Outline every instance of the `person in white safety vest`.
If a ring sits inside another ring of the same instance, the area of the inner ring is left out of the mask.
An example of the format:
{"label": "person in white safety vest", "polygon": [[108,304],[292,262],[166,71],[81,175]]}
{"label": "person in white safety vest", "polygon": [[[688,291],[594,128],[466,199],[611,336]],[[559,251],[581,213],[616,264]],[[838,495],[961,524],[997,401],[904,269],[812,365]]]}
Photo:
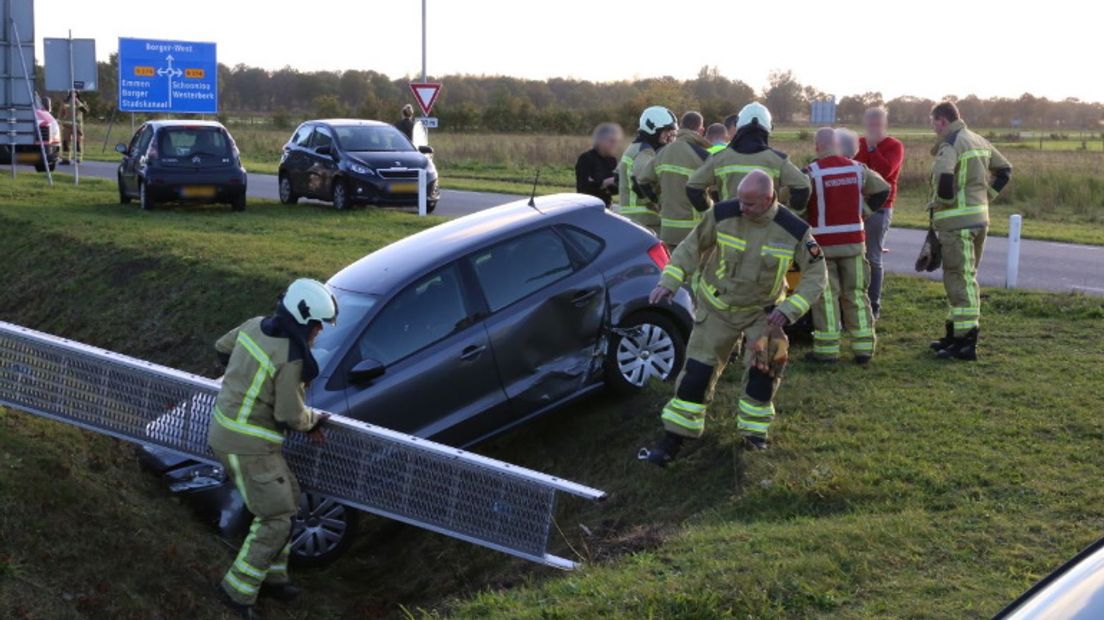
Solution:
{"label": "person in white safety vest", "polygon": [[881,208],[889,196],[890,186],[876,173],[851,158],[857,149],[858,136],[849,130],[824,127],[815,133],[817,159],[804,170],[812,182],[812,192],[805,215],[815,238],[823,250],[830,283],[812,310],[814,326],[814,349],[806,357],[811,361],[836,362],[841,356],[841,340],[845,329],[849,335],[855,362],[867,364],[874,354],[876,337],[874,318],[867,292],[870,270],[865,251],[864,219],[866,215]]}

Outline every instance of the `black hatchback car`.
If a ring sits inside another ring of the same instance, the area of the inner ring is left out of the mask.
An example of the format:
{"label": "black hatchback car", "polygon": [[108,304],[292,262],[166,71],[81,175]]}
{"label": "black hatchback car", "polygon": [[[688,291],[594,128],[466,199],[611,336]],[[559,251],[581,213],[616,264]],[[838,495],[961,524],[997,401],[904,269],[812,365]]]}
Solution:
{"label": "black hatchback car", "polygon": [[234,210],[243,211],[246,204],[247,174],[240,161],[240,154],[228,130],[217,121],[151,121],[143,124],[136,132],[129,144],[118,144],[115,149],[123,156],[117,175],[120,202],[125,204],[136,198],[143,210],[150,210],[159,202],[185,201],[230,204]]}
{"label": "black hatchback car", "polygon": [[[651,379],[672,380],[680,370],[693,321],[689,292],[680,289],[674,303],[652,306],[647,299],[669,257],[665,248],[650,232],[606,210],[602,201],[578,194],[538,198],[532,207],[522,201],[459,218],[394,243],[345,268],[329,280],[340,307],[340,322],[322,332],[313,347],[321,372],[306,394],[312,406],[458,447],[469,447],[608,386],[623,393],[639,390]],[[151,453],[153,466],[170,477],[174,490],[203,496],[198,503],[230,534],[248,524],[240,500],[219,469],[161,453]],[[296,559],[320,562],[335,558],[352,539],[352,513],[328,499],[304,495],[292,542]]]}
{"label": "black hatchback car", "polygon": [[366,120],[335,119],[308,121],[300,125],[284,147],[278,172],[280,201],[293,205],[301,197],[330,201],[336,209],[343,210],[355,204],[372,204],[382,206],[405,207],[417,206],[419,197],[419,170],[425,171],[427,213],[435,209],[439,196],[437,172],[431,157],[433,150],[428,146],[414,147],[410,140],[390,124]]}

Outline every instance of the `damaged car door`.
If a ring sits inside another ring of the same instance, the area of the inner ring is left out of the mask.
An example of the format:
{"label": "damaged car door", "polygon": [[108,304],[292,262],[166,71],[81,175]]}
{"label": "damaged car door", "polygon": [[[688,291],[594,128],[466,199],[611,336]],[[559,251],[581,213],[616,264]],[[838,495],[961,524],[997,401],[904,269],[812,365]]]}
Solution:
{"label": "damaged car door", "polygon": [[467,257],[485,299],[488,316],[485,322],[502,384],[512,405],[512,414],[515,421],[565,399],[592,383],[601,366],[599,349],[607,314],[607,298],[603,274],[576,247],[568,243],[556,229],[549,227],[521,235],[488,247]]}

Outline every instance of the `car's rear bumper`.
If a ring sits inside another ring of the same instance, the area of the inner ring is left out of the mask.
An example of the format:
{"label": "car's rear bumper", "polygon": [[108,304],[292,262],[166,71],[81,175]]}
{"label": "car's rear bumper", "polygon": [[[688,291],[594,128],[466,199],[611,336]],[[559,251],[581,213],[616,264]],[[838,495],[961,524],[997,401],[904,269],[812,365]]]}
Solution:
{"label": "car's rear bumper", "polygon": [[[349,180],[350,196],[354,202],[384,206],[417,206],[418,201],[417,182],[406,180],[370,179],[354,178]],[[439,187],[436,179],[431,179],[427,184],[426,198],[428,202],[436,202],[439,198]],[[408,190],[411,185],[414,191]]]}
{"label": "car's rear bumper", "polygon": [[174,201],[179,200],[205,202],[230,202],[245,195],[247,188],[247,174],[241,169],[219,169],[208,171],[199,171],[193,170],[181,171],[158,169],[147,171],[144,177],[146,184],[146,190],[153,199],[160,201]]}

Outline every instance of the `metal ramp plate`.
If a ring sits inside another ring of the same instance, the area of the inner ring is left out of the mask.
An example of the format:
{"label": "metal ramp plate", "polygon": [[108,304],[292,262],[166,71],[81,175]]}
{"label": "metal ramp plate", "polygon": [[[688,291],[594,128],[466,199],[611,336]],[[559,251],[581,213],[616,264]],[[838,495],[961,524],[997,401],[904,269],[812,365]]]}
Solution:
{"label": "metal ramp plate", "polygon": [[[338,500],[352,507],[557,568],[572,569],[576,564],[546,552],[558,491],[596,501],[606,495],[601,491],[521,467],[335,415],[327,426],[327,442],[319,447],[293,433],[284,451],[303,488]],[[206,443],[208,421],[220,384],[215,381],[0,321],[0,405],[66,423],[128,441],[164,448],[201,461],[216,462]]]}

